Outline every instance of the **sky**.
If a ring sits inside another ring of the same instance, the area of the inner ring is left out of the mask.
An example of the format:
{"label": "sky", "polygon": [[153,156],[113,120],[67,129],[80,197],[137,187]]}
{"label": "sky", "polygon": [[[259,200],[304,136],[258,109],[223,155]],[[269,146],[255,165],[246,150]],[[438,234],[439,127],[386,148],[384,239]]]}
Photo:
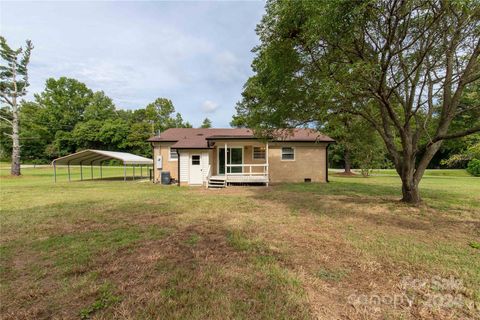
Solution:
{"label": "sky", "polygon": [[66,76],[77,79],[95,91],[103,90],[116,104],[117,108],[128,109],[142,108],[159,97],[171,99],[176,109],[185,119],[198,127],[206,116],[211,119],[214,127],[228,127],[235,110],[235,103],[240,100],[243,85],[251,74],[252,48],[260,42],[254,31],[264,12],[264,2],[199,1],[193,2],[171,2],[149,1],[121,2],[10,2],[0,1],[0,34],[6,38],[10,46],[15,48],[24,45],[26,39],[31,39],[34,45],[29,71],[30,83],[28,99],[33,99],[33,94],[43,91],[46,78]]}

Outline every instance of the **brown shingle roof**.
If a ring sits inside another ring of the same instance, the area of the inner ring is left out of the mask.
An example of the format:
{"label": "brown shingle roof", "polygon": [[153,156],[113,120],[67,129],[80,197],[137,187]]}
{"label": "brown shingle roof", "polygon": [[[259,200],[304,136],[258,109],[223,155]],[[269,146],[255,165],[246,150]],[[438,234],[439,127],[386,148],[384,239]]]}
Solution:
{"label": "brown shingle roof", "polygon": [[[163,132],[158,136],[151,137],[148,141],[153,142],[177,142],[171,147],[178,148],[208,148],[208,140],[237,139],[254,139],[256,138],[252,130],[243,128],[215,129],[210,128],[206,129],[202,128],[171,128]],[[333,139],[314,130],[310,129],[294,129],[290,130],[279,130],[274,135],[273,141],[288,141],[297,142],[301,141],[310,142],[334,142]]]}

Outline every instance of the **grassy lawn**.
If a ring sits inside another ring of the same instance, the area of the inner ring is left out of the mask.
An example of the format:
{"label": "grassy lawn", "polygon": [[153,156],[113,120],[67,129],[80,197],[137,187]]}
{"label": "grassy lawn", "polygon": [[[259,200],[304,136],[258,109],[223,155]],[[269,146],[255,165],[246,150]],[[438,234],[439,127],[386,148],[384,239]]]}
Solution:
{"label": "grassy lawn", "polygon": [[[25,168],[21,178],[8,177],[8,165],[0,164],[1,219],[0,256],[0,318],[155,319],[359,319],[442,319],[478,318],[480,310],[480,224],[480,179],[470,177],[461,170],[429,170],[420,185],[425,204],[415,209],[400,203],[400,180],[389,171],[376,172],[371,178],[330,176],[330,184],[288,184],[269,187],[232,187],[221,190],[154,185],[143,181],[114,181],[123,175],[123,168],[105,168],[102,174],[112,180],[100,181],[67,182],[65,168],[59,168],[58,182],[54,185],[51,168]],[[90,168],[84,168],[85,179],[90,177]],[[80,173],[76,167],[73,178],[78,179]],[[96,167],[94,177],[100,176]]]}

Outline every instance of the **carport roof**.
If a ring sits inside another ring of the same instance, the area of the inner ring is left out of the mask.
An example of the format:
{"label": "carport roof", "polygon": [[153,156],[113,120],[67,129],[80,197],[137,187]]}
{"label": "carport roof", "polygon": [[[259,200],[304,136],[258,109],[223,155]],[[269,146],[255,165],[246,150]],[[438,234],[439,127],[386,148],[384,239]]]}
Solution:
{"label": "carport roof", "polygon": [[97,164],[103,161],[115,159],[121,161],[126,165],[144,165],[153,164],[153,160],[148,158],[143,157],[129,153],[99,150],[88,149],[62,157],[53,160],[52,164],[70,165],[87,164]]}

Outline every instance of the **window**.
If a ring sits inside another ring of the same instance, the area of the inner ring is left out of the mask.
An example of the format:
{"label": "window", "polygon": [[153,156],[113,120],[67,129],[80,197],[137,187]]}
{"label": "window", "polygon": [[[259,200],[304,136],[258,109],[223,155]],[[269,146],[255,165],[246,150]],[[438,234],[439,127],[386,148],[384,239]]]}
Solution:
{"label": "window", "polygon": [[295,158],[294,148],[292,147],[282,147],[282,160],[294,160]]}
{"label": "window", "polygon": [[256,160],[262,160],[266,158],[266,151],[265,147],[254,147],[253,150],[253,159]]}
{"label": "window", "polygon": [[200,155],[193,155],[191,156],[192,160],[192,165],[200,165]]}
{"label": "window", "polygon": [[173,161],[174,160],[178,160],[178,158],[177,149],[173,148],[170,148],[169,160]]}

